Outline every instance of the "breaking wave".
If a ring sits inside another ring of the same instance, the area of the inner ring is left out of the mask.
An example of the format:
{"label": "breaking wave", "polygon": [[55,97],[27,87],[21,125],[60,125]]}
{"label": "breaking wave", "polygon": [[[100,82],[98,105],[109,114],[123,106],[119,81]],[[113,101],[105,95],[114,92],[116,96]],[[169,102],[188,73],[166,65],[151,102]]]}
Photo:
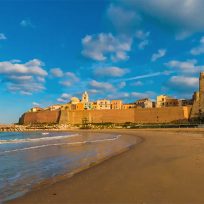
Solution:
{"label": "breaking wave", "polygon": [[[29,150],[42,148],[50,146],[54,146],[67,145],[81,145],[88,144],[97,143],[109,141],[113,141],[118,139],[122,136],[120,135],[118,135],[113,138],[104,139],[92,140],[89,141],[89,140],[77,142],[64,143],[48,144],[36,146],[23,148],[19,149],[8,150],[1,152],[0,151],[0,155],[2,154],[15,152]],[[77,133],[75,136],[78,135]]]}
{"label": "breaking wave", "polygon": [[0,140],[0,144],[4,144],[17,143],[21,143],[34,142],[45,141],[54,140],[65,139],[67,138],[79,136],[79,134],[71,134],[73,135],[59,136],[49,137],[33,138],[20,139],[6,140]]}

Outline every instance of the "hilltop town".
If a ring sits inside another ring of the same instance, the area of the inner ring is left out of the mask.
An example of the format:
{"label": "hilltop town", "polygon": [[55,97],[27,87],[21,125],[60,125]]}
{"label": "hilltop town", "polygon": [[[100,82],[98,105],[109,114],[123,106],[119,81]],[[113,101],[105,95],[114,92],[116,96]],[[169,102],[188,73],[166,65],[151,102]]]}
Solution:
{"label": "hilltop town", "polygon": [[49,111],[60,110],[111,110],[109,109],[118,110],[124,109],[139,108],[151,108],[172,107],[192,105],[193,105],[194,98],[195,96],[193,95],[192,99],[176,99],[166,95],[161,95],[157,96],[156,102],[155,102],[148,98],[139,99],[134,102],[130,103],[123,103],[123,101],[118,99],[117,100],[99,99],[98,100],[93,102],[89,100],[89,94],[85,91],[82,95],[81,99],[80,99],[76,97],[72,97],[70,101],[68,103],[64,104],[60,104],[52,105],[43,109],[43,108],[39,107],[35,107],[31,108],[28,112],[37,112],[45,110],[51,110]]}
{"label": "hilltop town", "polygon": [[20,124],[51,123],[64,124],[82,124],[84,120],[90,123],[104,123],[108,122],[115,123],[124,123],[128,122],[133,123],[166,123],[185,122],[190,120],[194,120],[201,119],[203,115],[204,111],[204,73],[200,73],[199,86],[199,91],[194,92],[192,99],[178,99],[165,95],[157,96],[156,102],[151,101],[149,98],[140,99],[132,103],[125,103],[121,100],[114,100],[100,99],[94,102],[90,101],[88,93],[85,91],[82,95],[81,101],[78,97],[72,97],[68,103],[64,104],[59,104],[50,106],[46,108],[34,107],[24,114],[22,116],[19,120]]}

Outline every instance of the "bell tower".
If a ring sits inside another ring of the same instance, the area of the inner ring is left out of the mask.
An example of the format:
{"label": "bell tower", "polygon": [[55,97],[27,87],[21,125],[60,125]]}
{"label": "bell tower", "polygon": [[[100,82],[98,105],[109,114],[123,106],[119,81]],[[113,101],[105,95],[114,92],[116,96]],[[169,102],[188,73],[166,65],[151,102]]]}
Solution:
{"label": "bell tower", "polygon": [[204,113],[204,72],[202,72],[200,73],[199,84],[199,111],[201,114],[202,116]]}
{"label": "bell tower", "polygon": [[89,97],[87,92],[85,91],[82,95],[82,102],[86,102],[84,103],[89,102]]}

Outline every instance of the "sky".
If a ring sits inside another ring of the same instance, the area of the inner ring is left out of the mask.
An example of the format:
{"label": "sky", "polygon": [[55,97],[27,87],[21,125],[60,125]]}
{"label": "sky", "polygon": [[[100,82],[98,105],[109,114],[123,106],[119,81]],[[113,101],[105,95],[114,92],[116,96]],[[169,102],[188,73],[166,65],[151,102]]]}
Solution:
{"label": "sky", "polygon": [[164,94],[177,98],[191,98],[194,91],[198,90],[198,82],[199,72],[204,71],[204,11],[204,0],[145,0],[119,0],[70,0],[58,1],[48,0],[18,1],[0,1],[0,123],[11,123],[18,122],[19,117],[33,106],[45,107],[50,105],[67,103],[72,96],[81,97],[82,92],[87,91],[92,102],[100,98],[113,99],[121,99],[125,102],[132,102],[145,97],[155,100],[157,95]]}

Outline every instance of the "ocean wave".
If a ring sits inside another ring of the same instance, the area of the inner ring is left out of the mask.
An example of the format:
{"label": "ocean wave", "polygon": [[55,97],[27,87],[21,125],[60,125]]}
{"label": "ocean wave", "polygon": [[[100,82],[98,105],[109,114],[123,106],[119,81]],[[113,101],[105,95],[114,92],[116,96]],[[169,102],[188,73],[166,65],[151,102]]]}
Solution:
{"label": "ocean wave", "polygon": [[79,134],[70,134],[72,135],[60,136],[49,137],[33,138],[20,139],[6,140],[0,140],[0,144],[4,144],[15,143],[22,143],[33,142],[46,141],[51,140],[55,140],[64,139],[72,137],[79,136]]}
{"label": "ocean wave", "polygon": [[88,140],[77,142],[64,143],[48,144],[36,146],[23,148],[19,149],[8,150],[1,152],[0,151],[0,155],[7,153],[17,152],[20,151],[24,151],[29,150],[42,148],[47,147],[53,146],[68,145],[82,145],[87,144],[98,143],[102,142],[113,141],[118,139],[122,136],[120,135],[118,135],[113,138],[102,139],[94,140],[90,140],[90,141]]}

